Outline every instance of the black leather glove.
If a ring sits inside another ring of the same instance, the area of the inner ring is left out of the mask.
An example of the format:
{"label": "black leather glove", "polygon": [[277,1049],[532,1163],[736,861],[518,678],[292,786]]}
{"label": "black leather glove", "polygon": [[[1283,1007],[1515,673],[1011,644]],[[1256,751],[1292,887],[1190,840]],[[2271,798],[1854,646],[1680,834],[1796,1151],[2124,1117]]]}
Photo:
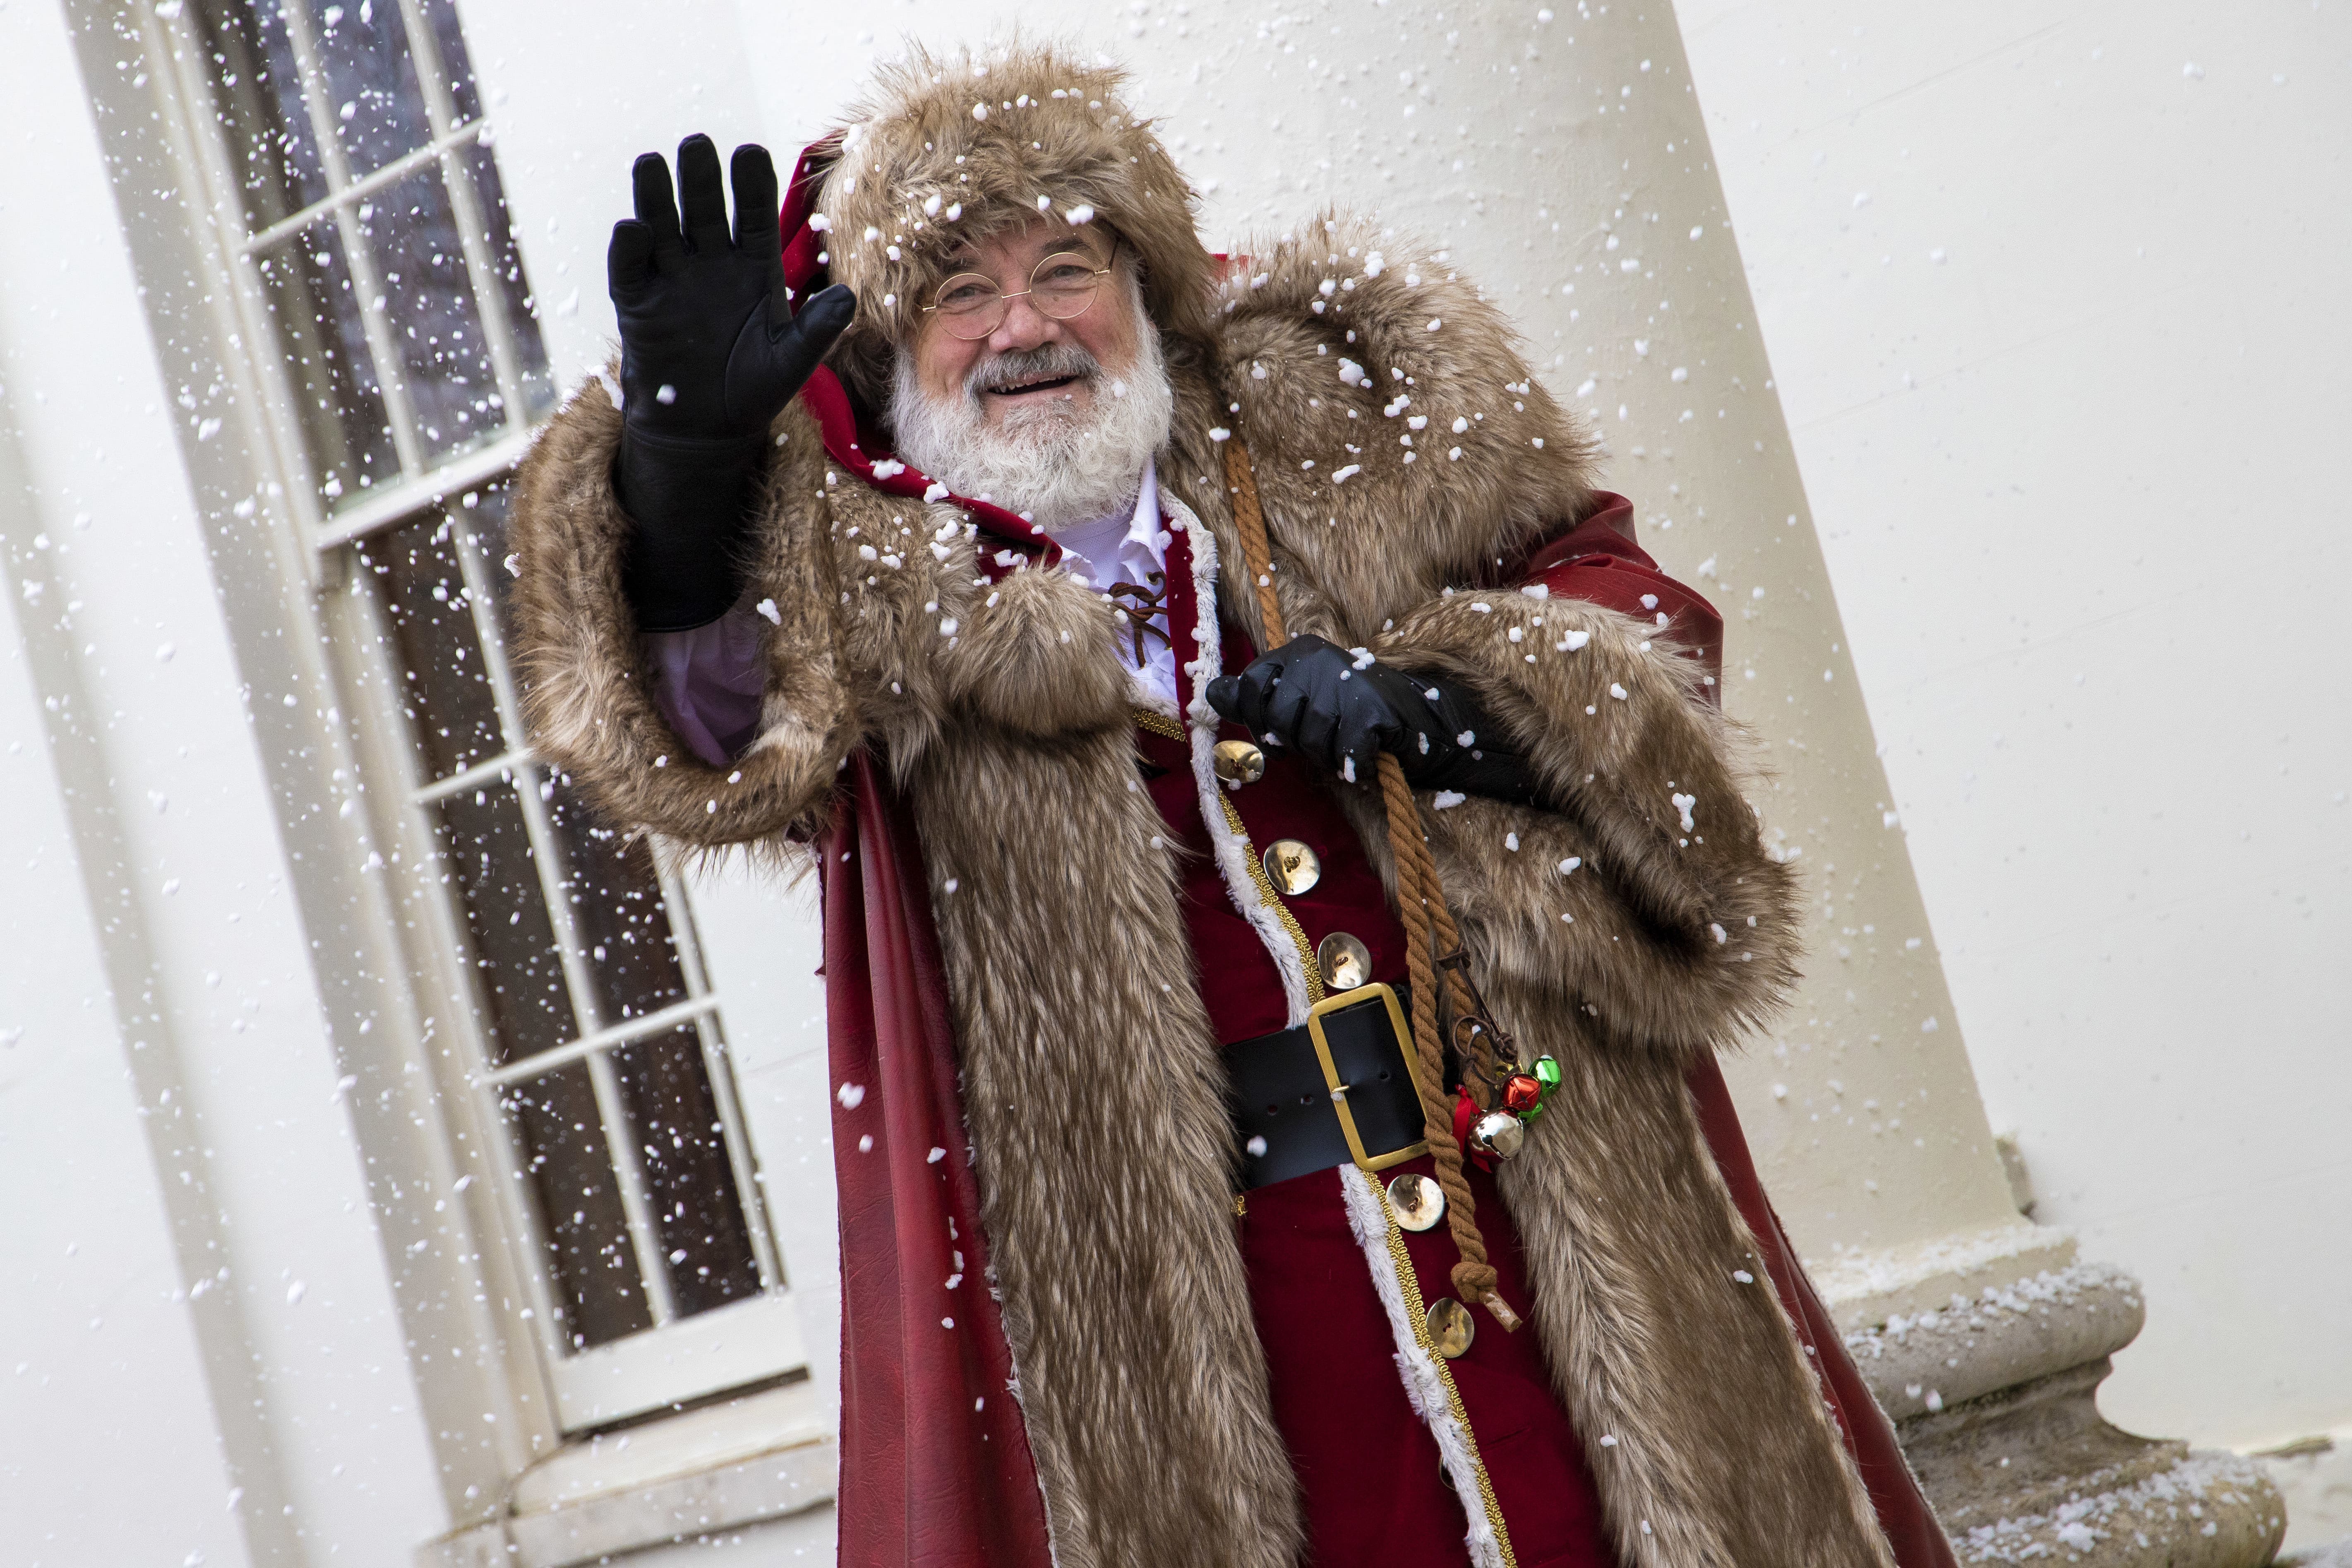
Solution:
{"label": "black leather glove", "polygon": [[1459,683],[1414,676],[1308,635],[1259,658],[1238,675],[1212,680],[1205,695],[1220,714],[1265,740],[1297,750],[1347,779],[1369,784],[1375,776],[1377,754],[1384,749],[1397,755],[1405,778],[1418,790],[1453,790],[1525,804],[1537,803],[1541,792],[1534,770]]}
{"label": "black leather glove", "polygon": [[767,151],[747,143],[732,154],[735,224],[731,234],[718,155],[709,138],[697,133],[678,146],[677,200],[673,200],[669,168],[656,153],[642,155],[632,168],[635,218],[615,224],[608,252],[608,281],[622,342],[623,435],[614,475],[620,504],[637,526],[625,569],[625,585],[643,631],[687,629],[719,618],[738,596],[734,555],[773,420],[808,379],[855,313],[856,297],[843,285],[825,289],[792,313],[782,269],[777,176]]}

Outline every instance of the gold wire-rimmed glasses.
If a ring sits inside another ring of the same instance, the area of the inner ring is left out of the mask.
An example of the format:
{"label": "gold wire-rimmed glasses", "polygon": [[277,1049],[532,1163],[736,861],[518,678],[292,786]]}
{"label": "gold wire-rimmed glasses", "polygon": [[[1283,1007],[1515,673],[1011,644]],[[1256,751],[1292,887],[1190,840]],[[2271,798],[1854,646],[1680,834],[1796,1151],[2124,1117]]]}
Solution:
{"label": "gold wire-rimmed glasses", "polygon": [[1113,266],[1090,267],[1091,256],[1067,251],[1045,256],[1032,271],[1027,289],[1006,294],[987,276],[969,272],[953,275],[940,285],[932,303],[922,307],[923,312],[939,316],[947,332],[959,339],[971,342],[990,336],[1003,324],[1013,299],[1027,298],[1040,313],[1057,321],[1079,317],[1090,306]]}

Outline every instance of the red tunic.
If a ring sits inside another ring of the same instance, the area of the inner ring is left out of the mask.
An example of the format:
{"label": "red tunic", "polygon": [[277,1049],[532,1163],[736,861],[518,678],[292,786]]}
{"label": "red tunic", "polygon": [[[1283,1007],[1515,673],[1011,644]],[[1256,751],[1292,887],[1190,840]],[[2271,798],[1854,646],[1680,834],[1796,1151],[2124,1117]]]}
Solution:
{"label": "red tunic", "polygon": [[[1437,1442],[1410,1403],[1395,1361],[1398,1346],[1361,1246],[1349,1227],[1337,1169],[1299,1177],[1250,1193],[1238,1227],[1259,1335],[1266,1352],[1274,1412],[1301,1484],[1311,1563],[1329,1564],[1382,1563],[1390,1568],[1449,1568],[1469,1563],[1464,1504],[1442,1468]],[[1521,1567],[1604,1568],[1616,1563],[1581,1447],[1529,1333],[1508,1334],[1484,1321],[1468,1352],[1448,1364]],[[1236,910],[1216,869],[1184,741],[1140,730],[1138,747],[1147,783],[1181,858],[1185,916],[1211,1019],[1226,1045],[1284,1028],[1286,1019],[1281,977],[1256,932]],[[1261,779],[1230,794],[1256,852],[1279,837],[1303,840],[1321,858],[1321,878],[1307,893],[1282,898],[1311,948],[1334,931],[1353,933],[1372,952],[1372,978],[1395,984],[1404,977],[1405,937],[1354,830],[1307,764],[1276,749]],[[1508,1300],[1528,1300],[1515,1233],[1488,1177],[1475,1178],[1478,1220]],[[1404,1237],[1424,1301],[1452,1294],[1453,1240],[1444,1227]],[[1237,670],[1249,661],[1248,645],[1228,633],[1223,666]],[[1426,1156],[1398,1170],[1433,1171]],[[1244,729],[1224,725],[1225,737],[1247,738]]]}

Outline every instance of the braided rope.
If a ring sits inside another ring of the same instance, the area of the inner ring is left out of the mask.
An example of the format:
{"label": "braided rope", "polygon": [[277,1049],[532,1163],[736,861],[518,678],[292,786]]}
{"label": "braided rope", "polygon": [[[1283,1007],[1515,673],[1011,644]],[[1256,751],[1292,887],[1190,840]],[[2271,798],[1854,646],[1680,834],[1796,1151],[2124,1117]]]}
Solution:
{"label": "braided rope", "polygon": [[1236,437],[1225,441],[1224,464],[1236,529],[1240,535],[1262,619],[1265,640],[1263,651],[1269,651],[1287,641],[1273,582],[1269,546],[1249,455],[1244,443]]}
{"label": "braided rope", "polygon": [[[1379,760],[1378,772],[1388,816],[1391,851],[1397,868],[1399,910],[1408,934],[1407,955],[1413,1042],[1420,1067],[1415,1076],[1423,1108],[1425,1137],[1447,1205],[1446,1217],[1459,1257],[1451,1272],[1454,1288],[1466,1299],[1486,1302],[1492,1310],[1500,1301],[1497,1278],[1475,1221],[1475,1201],[1465,1176],[1463,1152],[1454,1136],[1453,1105],[1444,1093],[1443,1053],[1436,1016],[1438,986],[1432,943],[1433,929],[1444,909],[1443,894],[1423,831],[1418,809],[1396,757],[1384,752]],[[1509,1328],[1517,1326],[1507,1307],[1494,1314]],[[1458,994],[1460,980],[1449,973]]]}
{"label": "braided rope", "polygon": [[[1378,770],[1396,873],[1399,914],[1406,929],[1412,1031],[1419,1068],[1414,1074],[1423,1113],[1424,1135],[1446,1203],[1447,1227],[1459,1255],[1450,1275],[1455,1289],[1465,1299],[1483,1302],[1506,1331],[1516,1331],[1521,1321],[1499,1294],[1497,1276],[1475,1221],[1475,1200],[1465,1176],[1463,1152],[1454,1136],[1453,1105],[1444,1094],[1443,1047],[1437,1019],[1438,974],[1433,952],[1460,951],[1460,937],[1445,900],[1412,790],[1395,756],[1382,752]],[[1237,437],[1225,442],[1224,465],[1234,517],[1260,609],[1266,652],[1288,640],[1273,585],[1270,549],[1248,453]],[[1474,1009],[1464,977],[1450,969],[1444,973],[1457,1016]]]}

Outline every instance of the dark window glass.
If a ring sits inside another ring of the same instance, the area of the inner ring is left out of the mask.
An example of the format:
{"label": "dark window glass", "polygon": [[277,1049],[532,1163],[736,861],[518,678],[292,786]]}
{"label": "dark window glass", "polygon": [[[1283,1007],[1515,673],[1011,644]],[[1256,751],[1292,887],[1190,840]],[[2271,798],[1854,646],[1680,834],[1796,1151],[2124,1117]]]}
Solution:
{"label": "dark window glass", "polygon": [[614,1058],[628,1109],[631,1134],[641,1150],[646,1183],[678,1316],[688,1316],[759,1292],[757,1267],[696,1030],[687,1027],[614,1051]]}
{"label": "dark window glass", "polygon": [[276,6],[212,4],[197,8],[196,22],[212,65],[222,128],[235,165],[247,223],[259,231],[326,198],[328,188],[283,17]]}
{"label": "dark window glass", "polygon": [[642,836],[628,835],[594,814],[565,780],[558,780],[550,795],[551,813],[568,860],[562,886],[572,910],[582,945],[589,953],[595,989],[607,1024],[640,1016],[686,998],[688,993],[651,854]]}
{"label": "dark window glass", "polygon": [[534,419],[551,411],[556,400],[552,375],[534,316],[534,303],[523,269],[495,158],[488,146],[478,144],[464,151],[489,246],[490,257],[512,332],[517,363],[523,386],[524,416]]}
{"label": "dark window glass", "polygon": [[458,121],[465,121],[480,118],[482,111],[477,87],[472,75],[469,56],[456,6],[451,0],[418,0],[416,9],[433,36]]}
{"label": "dark window glass", "polygon": [[[456,144],[388,187],[353,197],[346,186],[432,143],[430,118],[400,0],[201,0],[197,12],[249,231],[258,233],[323,205],[338,209],[356,251],[345,256],[331,213],[304,226],[302,238],[257,256],[303,408],[319,491],[333,511],[398,474],[392,426],[416,436],[411,460],[429,468],[552,408],[553,386],[488,136]],[[481,109],[455,12],[448,0],[414,0],[460,126],[478,123]],[[363,326],[372,311],[396,363],[377,364]],[[465,241],[477,241],[482,275],[468,271]],[[517,380],[502,388],[496,368],[503,353]],[[297,34],[308,35],[308,73],[298,66]],[[487,334],[494,327],[505,341],[496,354]],[[321,156],[321,134],[342,159]]]}
{"label": "dark window glass", "polygon": [[303,8],[309,19],[318,89],[330,110],[352,177],[363,176],[431,141],[432,132],[398,0],[351,0],[346,4],[308,0]]}
{"label": "dark window glass", "polygon": [[277,329],[321,493],[331,507],[357,499],[371,487],[399,476],[397,458],[337,222],[331,215],[314,221],[257,256],[256,263],[273,324]]}
{"label": "dark window glass", "polygon": [[436,164],[373,196],[361,230],[373,248],[402,374],[428,463],[446,458],[499,432],[504,424],[503,404],[473,294],[449,198]]}
{"label": "dark window glass", "polygon": [[519,1060],[573,1038],[577,1030],[559,954],[540,889],[533,850],[514,790],[502,784],[449,797],[439,803],[446,865],[461,893],[493,1060],[501,1065]]}
{"label": "dark window glass", "polygon": [[393,631],[392,647],[398,670],[402,705],[432,775],[446,776],[499,754],[505,749],[494,697],[477,635],[449,520],[430,514],[365,541],[358,547],[359,561],[376,574]]}
{"label": "dark window glass", "polygon": [[574,1350],[591,1347],[649,1327],[652,1322],[586,1064],[575,1063],[506,1089],[504,1101],[518,1137],[541,1219],[543,1244],[564,1317],[565,1340]]}

